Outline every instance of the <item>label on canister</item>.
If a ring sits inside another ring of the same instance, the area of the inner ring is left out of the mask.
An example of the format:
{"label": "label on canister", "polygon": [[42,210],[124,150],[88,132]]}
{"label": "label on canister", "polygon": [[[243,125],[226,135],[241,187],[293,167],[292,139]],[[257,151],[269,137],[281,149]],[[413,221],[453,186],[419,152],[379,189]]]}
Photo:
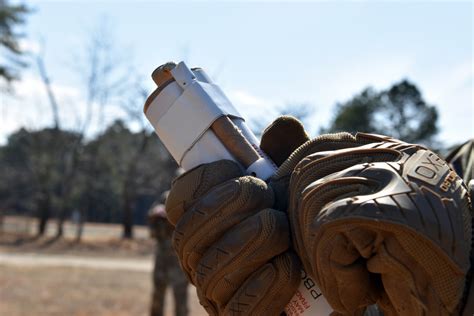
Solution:
{"label": "label on canister", "polygon": [[319,288],[312,277],[303,270],[301,272],[301,282],[295,294],[285,308],[285,313],[289,316],[300,316],[304,315],[321,316],[329,316],[333,310],[322,294]]}

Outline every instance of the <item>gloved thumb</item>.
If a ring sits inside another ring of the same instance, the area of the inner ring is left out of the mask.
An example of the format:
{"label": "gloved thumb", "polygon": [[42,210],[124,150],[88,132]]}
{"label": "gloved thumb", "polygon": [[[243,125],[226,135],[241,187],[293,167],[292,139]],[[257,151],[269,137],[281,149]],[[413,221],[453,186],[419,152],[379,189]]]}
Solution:
{"label": "gloved thumb", "polygon": [[301,122],[292,116],[280,116],[263,131],[260,147],[273,161],[278,167],[290,156],[292,152],[305,142],[309,140],[309,138]]}

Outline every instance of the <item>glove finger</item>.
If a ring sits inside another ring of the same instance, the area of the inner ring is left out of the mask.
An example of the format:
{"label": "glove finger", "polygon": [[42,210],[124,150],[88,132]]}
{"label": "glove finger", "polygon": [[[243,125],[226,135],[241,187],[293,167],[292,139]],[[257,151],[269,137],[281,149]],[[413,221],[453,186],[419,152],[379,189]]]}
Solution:
{"label": "glove finger", "polygon": [[291,252],[287,252],[276,257],[270,262],[264,265],[250,276],[229,301],[224,311],[223,315],[279,315],[295,293],[301,279],[299,259]]}
{"label": "glove finger", "polygon": [[[378,299],[381,288],[377,278],[368,272],[365,261],[366,253],[370,253],[370,244],[375,242],[375,237],[360,231],[356,228],[348,226],[333,229],[325,227],[322,232],[316,220],[307,230],[303,241],[307,253],[305,260],[311,266],[308,270],[313,274],[320,286],[322,292],[332,307],[341,314],[348,315],[356,315],[361,313],[366,307],[375,303]],[[359,185],[346,186],[347,190],[336,192],[342,195],[357,191]],[[321,199],[328,198],[327,191],[315,191],[314,196],[321,195]]]}
{"label": "glove finger", "polygon": [[177,224],[173,236],[173,245],[184,268],[192,276],[203,253],[229,229],[242,221],[249,216],[254,214],[258,210],[271,207],[273,203],[273,192],[264,181],[250,176],[240,178],[231,180],[216,186],[196,202],[194,206],[184,214]]}
{"label": "glove finger", "polygon": [[[343,198],[369,193],[375,190],[367,180],[360,178],[350,177],[333,181],[317,181],[306,188],[302,193],[301,203],[297,205],[297,211],[302,225],[297,236],[299,243],[297,248],[306,270],[310,272],[317,280],[322,292],[332,307],[338,312],[345,315],[360,315],[366,307],[376,302],[379,290],[377,283],[369,273],[365,265],[365,259],[361,254],[360,245],[353,242],[353,238],[358,237],[363,241],[370,240],[371,236],[361,235],[359,231],[355,230],[351,232],[347,226],[340,230],[328,229],[321,232],[320,227],[325,217],[325,206],[329,203],[336,203]],[[337,215],[332,214],[336,219]]]}
{"label": "glove finger", "polygon": [[243,171],[235,162],[228,160],[222,160],[211,163],[201,165],[188,171],[173,181],[169,195],[166,201],[166,208],[168,219],[174,226],[189,207],[195,203],[198,199],[215,186],[231,179],[239,177],[243,175]]}
{"label": "glove finger", "polygon": [[292,116],[280,116],[264,130],[262,135],[260,147],[272,160],[279,167],[290,155],[294,150],[304,143],[309,140],[309,138],[301,122]]}
{"label": "glove finger", "polygon": [[352,244],[350,240],[342,234],[337,234],[321,241],[319,246],[321,247],[318,253],[324,253],[318,264],[317,280],[322,284],[321,289],[328,301],[335,310],[347,315],[356,315],[361,313],[368,306],[376,302],[378,289],[374,286],[374,282],[365,265],[365,261]]}
{"label": "glove finger", "polygon": [[[373,273],[377,273],[381,275],[382,282],[389,301],[383,308],[389,311],[392,310],[398,314],[417,315],[422,315],[428,313],[431,315],[449,315],[451,314],[443,305],[430,281],[430,277],[417,260],[410,256],[393,235],[389,234],[385,239],[378,249],[377,254],[370,259],[367,263],[368,270]],[[436,309],[430,308],[432,306],[440,306]],[[423,301],[418,298],[423,296]]]}
{"label": "glove finger", "polygon": [[[403,314],[416,315],[421,315],[425,313],[423,311],[426,306],[416,304],[411,297],[416,291],[416,287],[412,273],[417,272],[422,272],[422,276],[424,271],[416,271],[416,265],[405,266],[404,264],[388,252],[386,243],[385,243],[380,246],[376,255],[367,262],[368,269],[373,273],[377,273],[382,275],[382,279],[389,301],[390,306],[389,310],[393,310]],[[397,256],[401,254],[397,252]],[[430,312],[435,313],[435,311]]]}
{"label": "glove finger", "polygon": [[205,253],[197,268],[197,286],[201,288],[207,297],[211,297],[213,301],[218,302],[222,305],[226,304],[233,294],[251,274],[277,255],[282,253],[288,249],[290,240],[288,220],[285,214],[276,210],[266,209],[240,223],[229,231]]}
{"label": "glove finger", "polygon": [[203,307],[210,316],[218,316],[219,314],[219,312],[216,305],[211,302],[203,293],[199,287],[196,287],[196,291],[199,302],[202,307],[203,305]]}

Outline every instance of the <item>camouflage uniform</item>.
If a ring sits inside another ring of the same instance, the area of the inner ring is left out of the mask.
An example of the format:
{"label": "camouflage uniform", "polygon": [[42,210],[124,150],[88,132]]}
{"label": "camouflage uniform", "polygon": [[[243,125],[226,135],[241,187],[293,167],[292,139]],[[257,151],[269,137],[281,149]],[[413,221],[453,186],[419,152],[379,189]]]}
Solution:
{"label": "camouflage uniform", "polygon": [[472,139],[458,147],[453,150],[446,159],[452,165],[455,170],[463,179],[467,185],[474,177],[474,139]]}
{"label": "camouflage uniform", "polygon": [[188,314],[187,303],[187,289],[188,283],[186,278],[179,265],[179,263],[172,246],[171,239],[173,228],[165,216],[164,207],[161,203],[151,208],[149,215],[149,222],[152,237],[156,239],[155,260],[153,274],[153,286],[154,284],[150,316],[160,316],[164,315],[164,299],[166,287],[171,286],[174,294],[175,308],[175,316],[184,316]]}
{"label": "camouflage uniform", "polygon": [[[474,210],[474,139],[470,139],[470,140],[456,148],[449,154],[446,160],[452,165],[455,170],[468,186],[471,198],[471,202]],[[465,305],[462,316],[470,316],[474,315],[474,233],[473,236],[473,240],[471,252],[471,269],[468,275],[467,288],[464,299],[466,305]],[[474,213],[472,226],[474,227]]]}

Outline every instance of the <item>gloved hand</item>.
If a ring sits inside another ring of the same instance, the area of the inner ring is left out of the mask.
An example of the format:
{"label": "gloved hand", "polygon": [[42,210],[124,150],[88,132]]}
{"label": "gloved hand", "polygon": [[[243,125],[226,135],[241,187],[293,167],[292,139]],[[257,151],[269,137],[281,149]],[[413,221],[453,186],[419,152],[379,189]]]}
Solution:
{"label": "gloved hand", "polygon": [[[261,147],[278,163],[284,162],[270,182],[274,192],[272,205],[281,210],[289,209],[295,246],[307,270],[317,278],[323,293],[336,311],[342,314],[360,314],[367,305],[377,302],[387,314],[445,314],[450,308],[454,310],[461,295],[468,263],[470,229],[465,192],[457,179],[434,157],[419,147],[371,135],[360,134],[354,137],[346,133],[324,135],[305,143],[308,137],[291,120],[279,119],[267,129],[263,138]],[[249,217],[235,209],[224,210],[229,203],[232,189],[210,189],[231,178],[236,188],[243,185],[240,170],[235,169],[230,162],[220,162],[197,168],[176,181],[167,204],[170,219],[177,227],[174,239],[183,267],[197,287],[201,302],[211,314],[236,312],[235,307],[242,307],[242,294],[252,287],[251,282],[260,285],[244,309],[238,309],[243,314],[277,314],[293,294],[298,278],[294,279],[286,289],[291,289],[277,299],[268,297],[272,290],[280,287],[282,283],[271,279],[261,283],[256,265],[240,263],[250,276],[244,283],[245,278],[233,278],[236,272],[223,271],[226,265],[237,261],[248,238],[236,243],[236,237],[244,226],[235,224]],[[444,209],[439,220],[428,211],[435,211],[432,190],[448,188],[448,193],[438,191]],[[432,183],[442,180],[442,186],[431,188],[424,178],[432,175],[423,167],[436,169]],[[233,242],[231,252],[224,253],[214,246],[217,242],[223,244]],[[359,215],[351,217],[352,211],[369,209],[361,219],[369,225],[359,225]],[[205,258],[212,258],[213,253],[216,260],[225,256],[226,262],[206,264]],[[243,207],[249,214],[258,214],[257,206]],[[446,216],[453,230],[445,234],[441,233],[447,228]],[[338,221],[340,215],[342,220],[350,219],[346,227]],[[220,277],[226,274],[231,276],[233,286],[228,286],[229,277]],[[289,262],[293,263],[293,278],[297,260],[293,258]],[[240,213],[229,221],[228,214]],[[266,252],[267,260],[276,255]],[[400,214],[406,217],[400,225]],[[198,230],[202,222],[208,225]],[[403,181],[396,179],[397,171]],[[226,223],[221,230],[220,221]],[[209,226],[209,218],[214,219]]]}
{"label": "gloved hand", "polygon": [[[287,207],[293,234],[293,244],[306,270],[316,278],[323,294],[338,315],[361,315],[366,307],[376,302],[387,315],[452,315],[460,312],[460,303],[464,294],[471,247],[471,215],[465,185],[443,160],[430,151],[422,147],[375,135],[359,134],[354,137],[347,134],[322,135],[303,145],[285,162],[270,183],[282,192],[279,207]],[[336,150],[337,144],[344,144],[348,148]]]}
{"label": "gloved hand", "polygon": [[[273,191],[264,181],[250,176],[244,176],[239,166],[233,162],[224,160],[200,166],[185,173],[174,181],[166,203],[168,218],[175,227],[173,243],[182,267],[189,279],[196,287],[200,302],[210,315],[276,315],[280,314],[295,292],[300,280],[300,263],[295,254],[289,251],[290,237],[288,220],[285,213],[272,209],[275,198]],[[263,134],[263,144],[273,147],[277,136],[280,144],[278,148],[270,149],[276,162],[282,161],[300,144],[306,141],[308,137],[299,123],[289,118],[281,118]]]}

